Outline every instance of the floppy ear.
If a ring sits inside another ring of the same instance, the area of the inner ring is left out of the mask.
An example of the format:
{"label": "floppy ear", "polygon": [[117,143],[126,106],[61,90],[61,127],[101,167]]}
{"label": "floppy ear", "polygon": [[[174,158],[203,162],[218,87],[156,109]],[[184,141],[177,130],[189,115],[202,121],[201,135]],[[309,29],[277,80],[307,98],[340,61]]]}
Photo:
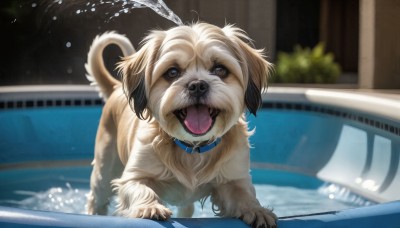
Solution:
{"label": "floppy ear", "polygon": [[234,27],[230,25],[226,25],[223,30],[230,37],[237,49],[235,51],[239,60],[240,60],[242,67],[243,74],[246,82],[247,78],[247,85],[245,93],[245,104],[250,113],[255,116],[258,109],[262,104],[262,99],[261,94],[266,91],[268,78],[272,69],[272,64],[265,60],[264,51],[263,49],[260,50],[253,48],[253,45],[250,39],[243,30]]}
{"label": "floppy ear", "polygon": [[267,87],[268,78],[272,69],[272,64],[271,64],[265,60],[261,50],[254,49],[247,44],[242,42],[241,46],[248,66],[248,73],[249,77],[248,79],[248,83],[245,94],[245,103],[249,111],[255,116],[258,109],[262,104],[262,99],[261,94],[266,91]]}
{"label": "floppy ear", "polygon": [[151,112],[147,107],[148,85],[147,81],[151,80],[151,74],[157,53],[161,44],[160,33],[154,30],[151,34],[144,39],[142,48],[136,53],[123,59],[118,65],[119,72],[122,73],[123,88],[124,92],[128,99],[130,105],[139,119],[151,119]]}

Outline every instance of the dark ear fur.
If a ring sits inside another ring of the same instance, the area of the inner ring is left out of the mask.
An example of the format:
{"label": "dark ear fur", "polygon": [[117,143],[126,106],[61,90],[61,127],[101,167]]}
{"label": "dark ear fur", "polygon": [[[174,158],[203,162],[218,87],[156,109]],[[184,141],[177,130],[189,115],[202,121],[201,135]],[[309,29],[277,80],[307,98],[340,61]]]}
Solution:
{"label": "dark ear fur", "polygon": [[255,116],[258,109],[262,104],[262,100],[261,93],[260,89],[258,88],[257,87],[253,81],[254,80],[250,80],[249,79],[248,84],[245,94],[245,104],[249,111],[249,112]]}
{"label": "dark ear fur", "polygon": [[138,118],[143,120],[147,118],[143,115],[143,114],[146,109],[147,105],[147,102],[145,84],[144,75],[140,77],[139,82],[135,89],[132,90],[128,98],[129,99],[129,103],[132,104],[133,102],[133,107],[134,111]]}

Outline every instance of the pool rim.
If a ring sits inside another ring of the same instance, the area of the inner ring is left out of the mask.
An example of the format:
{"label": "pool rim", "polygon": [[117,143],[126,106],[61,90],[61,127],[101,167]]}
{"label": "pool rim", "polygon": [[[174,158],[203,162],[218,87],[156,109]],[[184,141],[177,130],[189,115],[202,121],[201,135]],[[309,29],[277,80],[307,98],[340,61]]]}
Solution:
{"label": "pool rim", "polygon": [[[270,87],[266,93],[262,95],[263,104],[262,108],[285,109],[296,109],[302,111],[308,111],[325,114],[342,118],[357,122],[400,136],[400,92],[394,91],[389,91],[382,92],[371,90],[341,89],[290,87]],[[41,86],[0,86],[0,111],[5,110],[16,109],[56,107],[91,106],[101,106],[105,103],[94,86],[86,85],[43,85]]]}

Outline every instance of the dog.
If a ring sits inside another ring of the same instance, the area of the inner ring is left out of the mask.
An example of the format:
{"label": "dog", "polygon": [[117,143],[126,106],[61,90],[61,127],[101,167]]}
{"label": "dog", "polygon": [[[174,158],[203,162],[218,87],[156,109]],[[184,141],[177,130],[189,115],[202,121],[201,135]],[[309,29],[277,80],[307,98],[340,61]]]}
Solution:
{"label": "dog", "polygon": [[[266,61],[262,50],[255,49],[244,31],[232,25],[227,25],[221,28],[207,23],[197,23],[174,27],[168,30],[152,30],[141,44],[141,48],[136,52],[129,40],[124,36],[111,31],[95,38],[88,54],[88,61],[86,65],[87,77],[99,90],[105,101],[96,137],[95,150],[87,206],[88,214],[106,214],[110,198],[116,193],[117,203],[115,214],[126,217],[168,220],[172,214],[165,204],[178,206],[178,217],[191,217],[194,210],[193,202],[210,198],[214,212],[217,216],[238,218],[255,227],[276,227],[277,216],[270,210],[261,206],[256,196],[249,172],[250,168],[250,149],[249,138],[254,132],[249,131],[245,117],[247,111],[255,115],[262,102],[261,93],[265,91],[272,64]],[[121,82],[110,75],[104,65],[102,55],[104,48],[113,43],[120,47],[124,55],[117,67],[122,78]]]}

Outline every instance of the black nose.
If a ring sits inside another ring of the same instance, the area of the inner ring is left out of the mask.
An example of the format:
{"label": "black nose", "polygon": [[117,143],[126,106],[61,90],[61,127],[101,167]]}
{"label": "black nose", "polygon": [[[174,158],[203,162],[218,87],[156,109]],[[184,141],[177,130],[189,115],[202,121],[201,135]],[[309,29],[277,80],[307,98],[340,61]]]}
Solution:
{"label": "black nose", "polygon": [[197,80],[190,82],[188,85],[188,89],[189,93],[191,96],[199,98],[199,97],[203,96],[208,92],[209,88],[209,87],[208,83],[202,80]]}

